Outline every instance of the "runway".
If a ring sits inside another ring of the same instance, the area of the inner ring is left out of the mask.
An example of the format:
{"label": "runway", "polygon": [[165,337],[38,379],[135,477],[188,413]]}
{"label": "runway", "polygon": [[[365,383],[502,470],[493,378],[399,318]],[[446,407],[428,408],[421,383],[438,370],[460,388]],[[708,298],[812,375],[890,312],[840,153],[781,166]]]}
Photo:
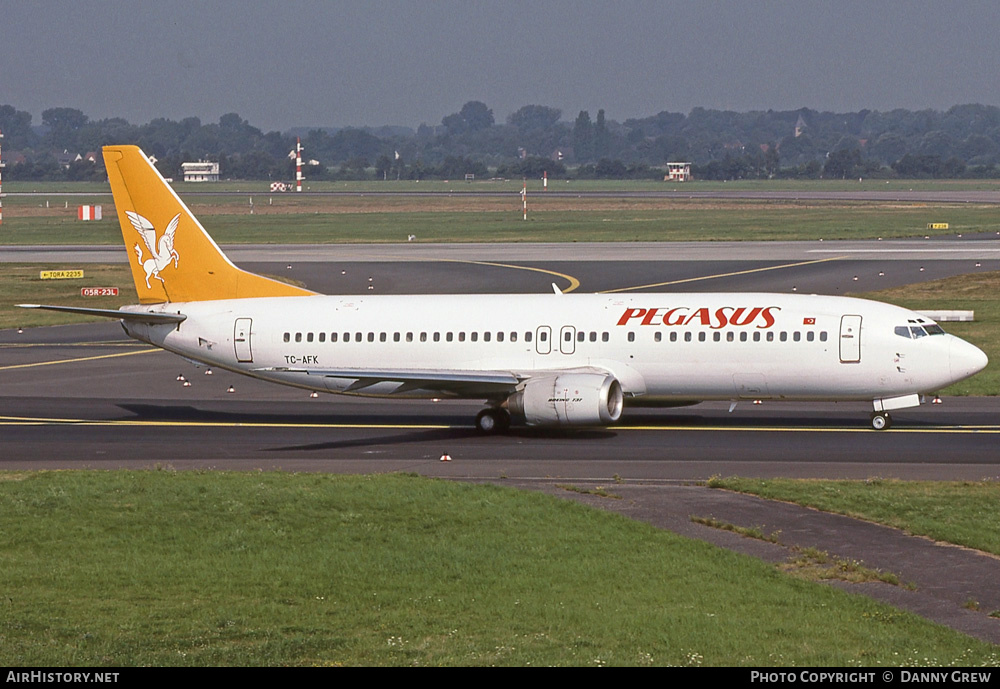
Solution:
{"label": "runway", "polygon": [[[516,429],[505,437],[476,436],[470,422],[481,406],[474,402],[416,402],[310,395],[218,370],[209,375],[180,358],[128,340],[115,322],[0,332],[0,421],[3,449],[0,468],[169,466],[343,472],[415,471],[430,476],[530,479],[552,477],[686,482],[721,475],[848,478],[977,479],[1000,476],[1000,402],[995,398],[955,399],[894,413],[894,429],[879,434],[868,429],[868,403],[740,405],[730,414],[727,403],[708,403],[675,410],[627,409],[620,425],[605,429],[561,430]],[[547,292],[555,284],[582,291],[796,291],[834,294],[875,289],[964,273],[1000,269],[999,245],[988,237],[923,242],[798,243],[760,259],[768,245],[657,247],[674,255],[669,260],[619,260],[614,257],[636,251],[632,245],[606,245],[602,254],[576,259],[577,245],[537,251],[543,258],[525,261],[522,253],[532,245],[494,245],[470,254],[470,247],[421,247],[421,259],[374,261],[381,248],[369,246],[345,257],[338,246],[323,249],[340,255],[338,259],[302,261],[302,246],[288,252],[269,246],[266,261],[244,246],[241,264],[249,270],[290,276],[321,292],[350,294],[418,292]],[[928,250],[915,260],[907,249]],[[715,253],[716,261],[690,258]],[[810,253],[817,247],[833,255]]]}

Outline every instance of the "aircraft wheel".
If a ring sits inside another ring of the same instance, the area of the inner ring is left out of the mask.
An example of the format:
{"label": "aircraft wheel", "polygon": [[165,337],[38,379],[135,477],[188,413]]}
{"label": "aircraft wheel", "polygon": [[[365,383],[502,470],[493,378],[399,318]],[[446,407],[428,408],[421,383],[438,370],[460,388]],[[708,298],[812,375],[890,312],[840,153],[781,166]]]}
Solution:
{"label": "aircraft wheel", "polygon": [[492,435],[505,432],[510,426],[510,415],[506,410],[498,408],[489,408],[481,411],[477,416],[475,422],[476,429],[483,435]]}
{"label": "aircraft wheel", "polygon": [[872,414],[871,420],[871,424],[874,430],[884,430],[891,427],[891,418],[889,414],[885,412],[877,412]]}

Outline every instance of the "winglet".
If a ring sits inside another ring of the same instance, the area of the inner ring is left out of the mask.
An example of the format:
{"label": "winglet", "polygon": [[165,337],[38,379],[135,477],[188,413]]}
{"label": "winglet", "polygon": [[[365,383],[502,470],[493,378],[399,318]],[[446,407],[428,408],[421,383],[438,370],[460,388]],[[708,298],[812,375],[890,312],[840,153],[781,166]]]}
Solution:
{"label": "winglet", "polygon": [[141,303],[183,302],[256,297],[313,295],[314,292],[241,270],[233,265],[140,149],[135,146],[109,146],[103,148],[104,158],[135,285]]}

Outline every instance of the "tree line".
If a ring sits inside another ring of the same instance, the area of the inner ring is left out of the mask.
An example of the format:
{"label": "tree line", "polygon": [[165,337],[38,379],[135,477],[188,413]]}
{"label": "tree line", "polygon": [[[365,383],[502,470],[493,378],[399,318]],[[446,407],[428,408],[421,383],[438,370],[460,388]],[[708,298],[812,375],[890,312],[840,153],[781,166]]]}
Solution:
{"label": "tree line", "polygon": [[105,179],[100,149],[107,144],[137,144],[154,157],[163,176],[180,178],[182,161],[218,160],[222,178],[288,181],[294,177],[294,161],[288,156],[301,137],[309,179],[460,179],[469,174],[477,177],[536,178],[546,172],[550,178],[662,178],[667,161],[691,162],[697,179],[911,177],[1000,177],[1000,108],[980,104],[958,105],[945,110],[897,110],[837,113],[808,110],[735,112],[697,108],[686,114],[665,111],[649,117],[614,121],[603,111],[582,111],[569,122],[559,108],[526,104],[498,123],[486,103],[470,100],[457,112],[444,116],[439,124],[402,127],[309,128],[264,132],[234,112],[221,116],[218,122],[204,123],[195,116],[176,121],[160,118],[138,126],[120,118],[92,120],[79,109],[62,107],[43,110],[40,126],[32,124],[32,114],[0,104],[0,126],[8,179]]}

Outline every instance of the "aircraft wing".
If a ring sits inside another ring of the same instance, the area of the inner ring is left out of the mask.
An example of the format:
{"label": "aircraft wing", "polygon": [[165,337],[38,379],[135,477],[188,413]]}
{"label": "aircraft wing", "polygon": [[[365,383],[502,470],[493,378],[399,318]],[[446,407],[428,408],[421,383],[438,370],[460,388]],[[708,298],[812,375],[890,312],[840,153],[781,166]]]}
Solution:
{"label": "aircraft wing", "polygon": [[400,384],[391,394],[399,394],[414,390],[439,390],[443,393],[485,395],[512,392],[523,379],[508,371],[432,369],[327,369],[280,367],[256,369],[261,372],[278,372],[301,373],[310,376],[354,380],[343,392],[356,392],[380,383],[388,382]]}
{"label": "aircraft wing", "polygon": [[590,366],[561,369],[552,369],[520,371],[505,370],[419,369],[367,369],[353,368],[333,369],[274,367],[254,369],[261,372],[281,372],[300,373],[309,376],[354,380],[342,392],[356,392],[380,383],[399,383],[398,387],[388,394],[400,394],[416,390],[434,390],[463,397],[491,397],[512,394],[526,379],[553,375],[571,373],[608,374],[606,370]]}

